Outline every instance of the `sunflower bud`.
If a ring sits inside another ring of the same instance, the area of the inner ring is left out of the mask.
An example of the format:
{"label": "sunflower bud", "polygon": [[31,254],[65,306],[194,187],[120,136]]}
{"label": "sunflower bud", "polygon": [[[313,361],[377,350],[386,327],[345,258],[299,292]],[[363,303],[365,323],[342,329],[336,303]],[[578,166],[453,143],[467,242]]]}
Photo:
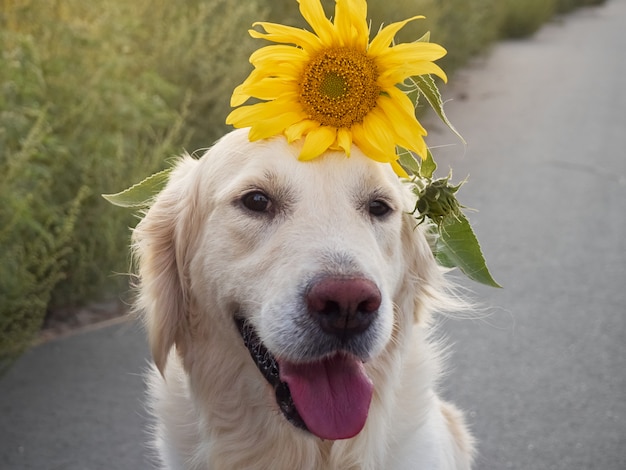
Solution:
{"label": "sunflower bud", "polygon": [[455,194],[464,182],[454,186],[449,183],[450,175],[448,177],[435,180],[429,180],[423,188],[418,188],[416,185],[415,191],[418,197],[415,211],[419,213],[418,218],[423,219],[427,217],[438,226],[449,216],[456,217],[461,215],[461,206],[456,198]]}

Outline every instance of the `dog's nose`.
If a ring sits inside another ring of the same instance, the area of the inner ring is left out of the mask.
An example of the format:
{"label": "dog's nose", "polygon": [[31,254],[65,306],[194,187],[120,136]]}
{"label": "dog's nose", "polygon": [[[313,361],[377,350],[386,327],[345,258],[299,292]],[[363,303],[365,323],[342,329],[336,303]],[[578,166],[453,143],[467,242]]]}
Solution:
{"label": "dog's nose", "polygon": [[363,278],[344,278],[328,277],[320,280],[312,285],[306,296],[309,313],[320,325],[324,331],[345,340],[366,330],[374,318],[381,304],[381,295],[379,290],[373,282]]}

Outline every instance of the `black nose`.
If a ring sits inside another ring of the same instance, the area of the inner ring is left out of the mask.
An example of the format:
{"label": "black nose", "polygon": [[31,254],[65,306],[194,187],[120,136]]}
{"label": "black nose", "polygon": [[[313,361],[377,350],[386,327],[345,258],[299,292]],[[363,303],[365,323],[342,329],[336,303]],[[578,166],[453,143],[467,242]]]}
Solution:
{"label": "black nose", "polygon": [[377,313],[381,303],[381,295],[379,290],[372,281],[362,278],[345,278],[327,277],[318,281],[311,286],[306,296],[309,314],[316,320],[325,332],[337,336],[344,341],[350,337],[363,332],[368,328]]}

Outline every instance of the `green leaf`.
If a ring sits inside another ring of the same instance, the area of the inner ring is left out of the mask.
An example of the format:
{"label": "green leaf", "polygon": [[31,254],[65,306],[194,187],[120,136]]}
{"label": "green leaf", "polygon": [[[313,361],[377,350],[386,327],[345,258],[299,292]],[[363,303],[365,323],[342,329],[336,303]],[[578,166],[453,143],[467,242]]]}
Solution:
{"label": "green leaf", "polygon": [[399,162],[409,174],[426,179],[432,179],[433,174],[437,167],[437,165],[429,149],[427,149],[427,155],[425,160],[423,160],[410,151],[402,147],[398,146],[398,151],[397,153]]}
{"label": "green leaf", "polygon": [[[419,90],[420,94],[424,96],[430,105],[439,117],[456,136],[465,144],[465,140],[448,119],[444,111],[442,98],[438,88],[432,76],[427,74],[409,78],[408,80]],[[416,105],[418,100],[413,100]],[[409,96],[411,98],[410,93]]]}
{"label": "green leaf", "polygon": [[480,245],[470,225],[469,220],[461,213],[458,217],[447,217],[439,227],[439,237],[436,242],[435,255],[439,264],[445,267],[452,268],[457,267],[472,280],[493,287],[501,287],[493,278],[487,267]]}
{"label": "green leaf", "polygon": [[158,193],[164,188],[168,180],[172,168],[168,168],[154,174],[125,190],[115,194],[103,194],[102,197],[114,205],[127,208],[136,208],[147,207]]}
{"label": "green leaf", "polygon": [[409,174],[418,175],[420,172],[420,165],[421,165],[419,157],[417,157],[411,152],[405,148],[399,147],[399,150],[397,154],[399,163],[405,168]]}
{"label": "green leaf", "polygon": [[419,171],[419,175],[423,178],[431,179],[437,167],[437,165],[430,150],[431,149],[427,149],[427,155],[425,160],[421,162]]}

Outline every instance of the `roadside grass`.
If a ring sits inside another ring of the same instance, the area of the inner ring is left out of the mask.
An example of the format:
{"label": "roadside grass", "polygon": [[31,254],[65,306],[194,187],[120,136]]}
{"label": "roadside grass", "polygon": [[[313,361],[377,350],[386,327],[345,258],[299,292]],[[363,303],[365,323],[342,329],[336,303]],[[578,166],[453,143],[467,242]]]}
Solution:
{"label": "roadside grass", "polygon": [[[295,0],[257,0],[238,3],[226,0],[150,0],[85,2],[81,0],[0,0],[0,370],[29,345],[49,310],[93,301],[127,291],[129,229],[137,220],[133,214],[107,204],[99,194],[115,192],[160,169],[179,153],[207,147],[228,130],[223,121],[229,110],[231,89],[249,73],[248,54],[261,44],[244,33],[254,21],[265,20],[303,26]],[[422,13],[427,19],[410,23],[397,39],[408,42],[431,30],[431,39],[449,49],[441,65],[450,73],[503,37],[517,37],[531,34],[554,14],[604,0],[396,0],[392,7],[385,0],[369,0],[372,28]],[[323,0],[327,13],[332,14],[334,0]]]}
{"label": "roadside grass", "polygon": [[557,0],[526,0],[522,1],[516,0],[502,0],[506,5],[502,21],[502,32],[506,37],[515,38],[526,37],[536,32],[547,20],[553,16],[556,10]]}
{"label": "roadside grass", "polygon": [[162,0],[104,0],[94,3],[79,0],[31,1],[3,1],[0,12],[0,216],[0,368],[23,350],[43,323],[47,310],[59,306],[76,305],[127,290],[127,276],[114,274],[128,272],[129,228],[137,221],[133,214],[110,206],[99,194],[120,190],[165,165],[166,160],[186,150],[209,145],[224,132],[223,118],[228,111],[233,82],[242,80],[249,71],[247,57],[254,47],[252,40],[237,39],[262,12],[257,3],[222,0],[173,2]]}

